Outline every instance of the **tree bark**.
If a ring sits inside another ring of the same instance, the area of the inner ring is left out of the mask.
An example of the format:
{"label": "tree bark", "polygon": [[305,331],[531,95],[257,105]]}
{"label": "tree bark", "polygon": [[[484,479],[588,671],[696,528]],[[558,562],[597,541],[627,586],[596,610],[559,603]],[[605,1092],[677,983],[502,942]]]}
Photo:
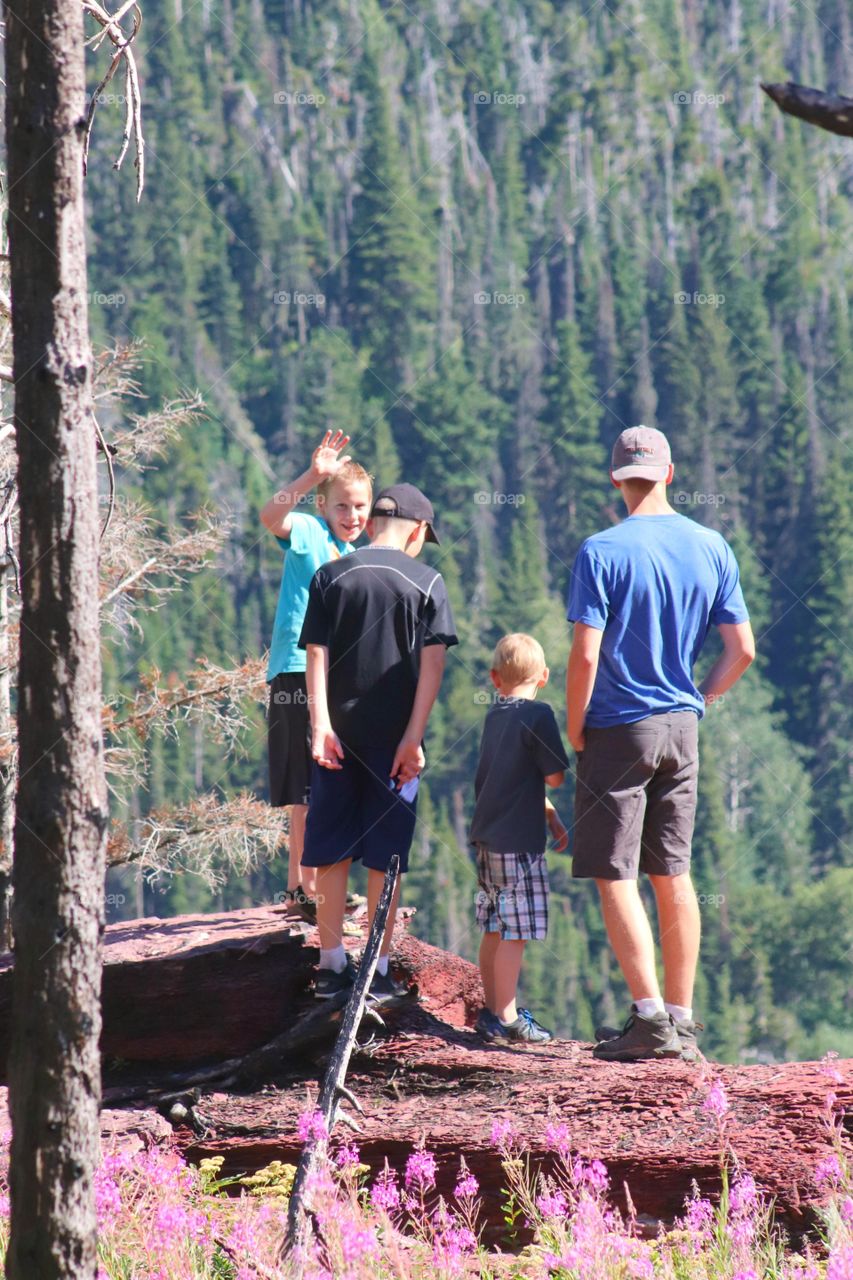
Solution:
{"label": "tree bark", "polygon": [[98,542],[96,464],[87,319],[82,166],[85,119],[83,14],[79,0],[5,0],[11,287],[22,580],[19,698],[19,780],[15,834],[13,921],[16,942],[9,1079],[13,1133],[11,1168],[12,1221],[7,1280],[95,1280],[97,1268],[93,1175],[99,1156],[99,1035],[106,795],[103,767],[97,571]]}

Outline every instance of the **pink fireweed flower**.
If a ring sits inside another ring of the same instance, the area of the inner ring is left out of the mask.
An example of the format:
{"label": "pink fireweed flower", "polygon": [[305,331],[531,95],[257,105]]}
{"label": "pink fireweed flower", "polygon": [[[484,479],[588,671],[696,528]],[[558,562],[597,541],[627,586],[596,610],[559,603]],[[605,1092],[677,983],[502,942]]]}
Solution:
{"label": "pink fireweed flower", "polygon": [[570,1143],[568,1127],[562,1123],[550,1123],[546,1126],[545,1137],[546,1143],[549,1149],[557,1151],[560,1155],[564,1156],[568,1154]]}
{"label": "pink fireweed flower", "polygon": [[845,1245],[838,1251],[833,1251],[828,1262],[826,1273],[826,1280],[853,1280],[853,1246]]}
{"label": "pink fireweed flower", "polygon": [[816,1167],[814,1177],[817,1185],[821,1186],[825,1183],[837,1184],[842,1179],[842,1170],[838,1159],[836,1155],[832,1154],[823,1159]]}
{"label": "pink fireweed flower", "polygon": [[843,1083],[844,1078],[836,1066],[839,1056],[838,1052],[832,1051],[828,1051],[821,1060],[821,1067],[822,1073],[835,1083],[838,1084]]}
{"label": "pink fireweed flower", "polygon": [[115,1181],[103,1168],[99,1168],[95,1174],[94,1182],[98,1228],[101,1232],[118,1217],[122,1208],[122,1200],[120,1188]]}
{"label": "pink fireweed flower", "polygon": [[396,1172],[391,1170],[386,1166],[374,1182],[370,1192],[370,1199],[373,1207],[383,1212],[390,1213],[399,1208],[401,1199]]}
{"label": "pink fireweed flower", "polygon": [[839,1212],[843,1222],[849,1227],[853,1229],[853,1198],[846,1196],[841,1202],[839,1206]]}
{"label": "pink fireweed flower", "polygon": [[327,1140],[329,1136],[324,1117],[321,1111],[316,1109],[312,1112],[307,1111],[302,1113],[299,1118],[297,1132],[300,1141],[304,1143],[310,1140],[317,1141]]}
{"label": "pink fireweed flower", "polygon": [[560,1189],[546,1192],[537,1197],[536,1204],[538,1211],[546,1218],[560,1218],[565,1217],[568,1211],[568,1206],[565,1195]]}
{"label": "pink fireweed flower", "polygon": [[435,1186],[436,1163],[435,1156],[424,1148],[411,1152],[407,1160],[405,1175],[405,1187],[410,1190],[414,1187],[422,1191],[429,1190]]}
{"label": "pink fireweed flower", "polygon": [[751,1175],[745,1174],[734,1179],[729,1192],[729,1207],[730,1213],[737,1215],[748,1214],[758,1205],[759,1195],[755,1181]]}
{"label": "pink fireweed flower", "polygon": [[492,1125],[490,1140],[492,1144],[497,1147],[502,1148],[510,1145],[516,1135],[510,1122],[506,1120],[495,1120]]}
{"label": "pink fireweed flower", "polygon": [[732,1280],[760,1280],[758,1274],[754,1269],[750,1268],[750,1269],[739,1271],[733,1276]]}
{"label": "pink fireweed flower", "polygon": [[338,1150],[335,1155],[335,1162],[339,1169],[343,1169],[356,1168],[360,1162],[360,1155],[358,1147],[353,1144],[344,1144]]}
{"label": "pink fireweed flower", "polygon": [[374,1257],[378,1254],[379,1248],[378,1241],[373,1229],[354,1219],[345,1219],[340,1225],[340,1233],[341,1245],[344,1261],[349,1264],[364,1260],[369,1257]]}
{"label": "pink fireweed flower", "polygon": [[455,1187],[454,1194],[457,1199],[463,1199],[476,1196],[479,1190],[479,1183],[477,1179],[469,1170],[464,1173],[465,1174],[460,1176]]}
{"label": "pink fireweed flower", "polygon": [[693,1198],[688,1202],[685,1215],[683,1220],[688,1231],[693,1235],[704,1235],[714,1218],[714,1207],[709,1200],[702,1198]]}
{"label": "pink fireweed flower", "polygon": [[461,1224],[450,1222],[437,1229],[433,1242],[433,1262],[451,1274],[459,1274],[463,1271],[465,1256],[473,1253],[477,1245],[476,1237],[470,1229]]}
{"label": "pink fireweed flower", "polygon": [[572,1171],[575,1182],[579,1185],[584,1185],[594,1192],[602,1192],[606,1190],[609,1182],[609,1177],[605,1165],[600,1161],[595,1159],[585,1163],[583,1158],[578,1155],[573,1164]]}
{"label": "pink fireweed flower", "polygon": [[723,1085],[720,1080],[716,1080],[712,1085],[703,1104],[703,1110],[710,1112],[720,1121],[729,1110],[729,1102]]}

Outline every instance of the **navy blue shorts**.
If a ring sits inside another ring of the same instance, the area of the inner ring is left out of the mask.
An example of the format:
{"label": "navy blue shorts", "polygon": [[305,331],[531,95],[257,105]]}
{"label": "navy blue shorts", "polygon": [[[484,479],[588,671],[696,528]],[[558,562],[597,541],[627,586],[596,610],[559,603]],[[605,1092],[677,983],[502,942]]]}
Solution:
{"label": "navy blue shorts", "polygon": [[409,801],[402,799],[389,777],[395,750],[376,748],[354,750],[344,744],[345,755],[340,770],[327,769],[314,762],[311,777],[310,802],[307,818],[302,865],[314,867],[326,866],[349,859],[360,860],[366,868],[385,872],[392,854],[400,854],[400,872],[408,870],[408,855],[415,829],[417,794]]}

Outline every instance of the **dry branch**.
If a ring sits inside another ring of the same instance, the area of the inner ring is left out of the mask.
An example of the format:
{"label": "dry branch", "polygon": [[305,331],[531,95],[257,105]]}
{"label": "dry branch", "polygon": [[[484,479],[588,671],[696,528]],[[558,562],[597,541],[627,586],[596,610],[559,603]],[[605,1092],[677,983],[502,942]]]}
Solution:
{"label": "dry branch", "polygon": [[[84,12],[91,15],[102,26],[102,31],[86,43],[97,49],[107,35],[116,48],[107,71],[92,96],[87,114],[83,157],[84,175],[87,171],[89,146],[94,116],[100,96],[123,60],[125,65],[126,118],[119,155],[113,166],[120,170],[132,135],[135,143],[135,164],[137,171],[137,202],[141,199],[144,182],[144,142],[141,119],[141,95],[137,69],[131,45],[141,27],[142,15],[136,0],[127,0],[117,12],[111,15],[95,0],[82,0]],[[121,28],[120,21],[132,8],[133,12],[133,30],[128,34]]]}
{"label": "dry branch", "polygon": [[843,136],[853,136],[853,99],[839,95],[832,95],[816,89],[791,82],[773,84],[761,84],[762,89],[782,111],[816,126]]}
{"label": "dry branch", "polygon": [[152,812],[140,823],[135,833],[122,826],[114,826],[108,843],[107,860],[110,868],[134,863],[149,876],[188,872],[198,875],[212,888],[222,884],[231,873],[245,874],[274,857],[288,840],[280,813],[251,796],[244,794],[225,802],[213,795],[204,796],[184,807]]}

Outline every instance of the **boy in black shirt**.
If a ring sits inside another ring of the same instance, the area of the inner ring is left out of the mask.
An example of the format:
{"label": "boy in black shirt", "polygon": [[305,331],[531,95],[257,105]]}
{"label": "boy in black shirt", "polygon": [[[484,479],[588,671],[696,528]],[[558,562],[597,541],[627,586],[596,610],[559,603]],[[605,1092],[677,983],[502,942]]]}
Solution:
{"label": "boy in black shirt", "polygon": [[[415,561],[426,541],[439,542],[433,529],[434,513],[430,503],[416,487],[404,484],[384,489],[375,500],[367,527],[371,545],[319,568],[312,581],[299,645],[307,649],[306,681],[312,729],[313,772],[302,865],[317,867],[317,913],[321,952],[314,995],[325,999],[351,987],[354,974],[341,941],[349,867],[355,857],[368,868],[368,911],[372,921],[391,856],[399,853],[401,873],[407,870],[409,848],[415,830],[417,781],[425,762],[422,739],[442,678],[447,647],[458,643],[442,574]],[[370,993],[381,996],[397,993],[387,968],[399,892],[398,880]]]}
{"label": "boy in black shirt", "polygon": [[477,919],[484,932],[478,959],[487,1003],[474,1026],[485,1038],[547,1043],[553,1036],[533,1018],[528,1009],[516,1009],[516,991],[526,940],[546,937],[548,917],[548,880],[545,859],[546,819],[558,851],[566,850],[569,837],[553,806],[545,798],[545,785],[561,786],[568,760],[551,706],[535,702],[536,690],[545,686],[549,674],[541,646],[533,637],[519,633],[506,636],[496,646],[490,677],[499,695],[486,716],[475,783],[476,804],[469,837],[477,847],[478,892]]}

